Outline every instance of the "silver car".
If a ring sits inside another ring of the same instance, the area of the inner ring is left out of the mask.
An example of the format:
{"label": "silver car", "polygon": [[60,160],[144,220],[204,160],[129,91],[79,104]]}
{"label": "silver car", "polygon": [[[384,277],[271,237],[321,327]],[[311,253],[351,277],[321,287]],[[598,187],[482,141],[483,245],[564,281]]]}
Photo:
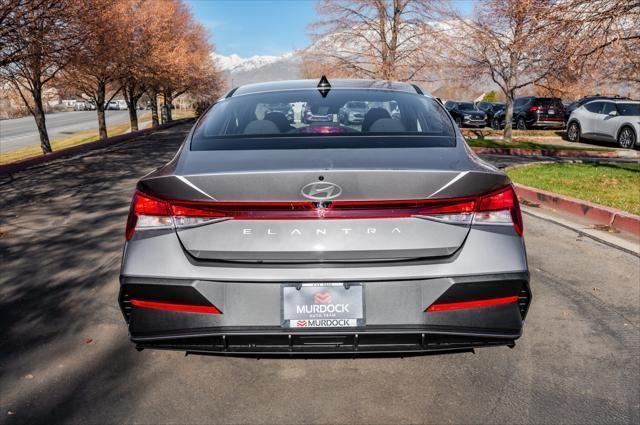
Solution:
{"label": "silver car", "polygon": [[[119,302],[136,348],[178,349],[189,352],[278,354],[457,351],[489,346],[512,346],[520,336],[531,298],[522,219],[517,198],[507,175],[473,155],[444,106],[412,84],[383,81],[339,80],[316,87],[315,80],[254,84],[236,88],[219,100],[193,127],[174,159],[138,182],[129,214],[121,272]],[[329,115],[331,120],[278,126],[285,118],[259,112],[268,104],[308,105]],[[352,101],[382,106],[369,108],[360,124],[345,126],[338,121],[339,110]],[[395,118],[384,105],[398,105]]]}
{"label": "silver car", "polygon": [[633,148],[639,145],[638,136],[640,132],[640,102],[628,100],[613,100],[601,99],[588,102],[579,107],[572,112],[567,125],[567,136],[570,141],[577,142],[586,139],[616,143],[623,148]]}

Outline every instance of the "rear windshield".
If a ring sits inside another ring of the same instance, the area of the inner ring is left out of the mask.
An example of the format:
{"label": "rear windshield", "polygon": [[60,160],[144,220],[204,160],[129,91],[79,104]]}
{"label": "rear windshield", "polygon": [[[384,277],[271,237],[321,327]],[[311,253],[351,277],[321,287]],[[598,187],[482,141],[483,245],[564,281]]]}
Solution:
{"label": "rear windshield", "polygon": [[442,106],[434,99],[416,94],[385,90],[332,89],[324,96],[316,89],[258,93],[224,99],[212,107],[199,121],[192,138],[191,150],[272,149],[387,147],[442,147],[455,146],[455,131],[452,123]]}
{"label": "rear windshield", "polygon": [[563,108],[564,106],[559,98],[536,98],[534,104],[540,106],[552,106],[559,107]]}
{"label": "rear windshield", "polygon": [[617,103],[616,105],[620,115],[627,116],[640,116],[640,103]]}
{"label": "rear windshield", "polygon": [[459,109],[467,110],[471,110],[476,109],[473,103],[461,102],[458,104]]}

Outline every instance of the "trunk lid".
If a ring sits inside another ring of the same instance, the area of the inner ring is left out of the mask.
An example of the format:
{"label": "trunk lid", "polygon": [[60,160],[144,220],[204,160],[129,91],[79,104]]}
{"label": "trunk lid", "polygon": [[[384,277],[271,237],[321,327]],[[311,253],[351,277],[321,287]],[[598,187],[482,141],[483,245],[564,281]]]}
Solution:
{"label": "trunk lid", "polygon": [[[262,161],[256,162],[256,151],[202,152],[188,164],[175,164],[176,169],[169,173],[164,170],[143,180],[140,187],[165,199],[196,201],[206,206],[220,206],[230,215],[198,226],[178,228],[176,233],[185,250],[195,258],[213,260],[265,262],[382,261],[448,256],[454,253],[464,242],[470,227],[470,220],[447,221],[438,215],[420,213],[441,203],[442,199],[463,198],[487,192],[507,183],[503,174],[472,161],[455,149],[430,149],[324,150],[318,156],[316,150],[298,151],[263,151]],[[275,218],[261,212],[264,205],[277,210]],[[180,174],[180,168],[190,169],[190,174]],[[396,200],[415,200],[395,204]],[[294,211],[302,208],[301,216]],[[294,170],[289,164],[297,164]]]}

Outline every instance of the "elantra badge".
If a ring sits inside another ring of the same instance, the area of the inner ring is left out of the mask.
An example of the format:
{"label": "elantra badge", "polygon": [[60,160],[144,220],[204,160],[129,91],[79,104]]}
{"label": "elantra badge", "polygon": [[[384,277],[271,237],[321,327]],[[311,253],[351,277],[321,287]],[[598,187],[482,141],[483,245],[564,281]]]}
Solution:
{"label": "elantra badge", "polygon": [[320,201],[324,201],[333,199],[339,197],[342,193],[342,188],[336,184],[322,181],[317,181],[319,182],[310,183],[304,186],[301,190],[301,194],[305,197],[309,199]]}

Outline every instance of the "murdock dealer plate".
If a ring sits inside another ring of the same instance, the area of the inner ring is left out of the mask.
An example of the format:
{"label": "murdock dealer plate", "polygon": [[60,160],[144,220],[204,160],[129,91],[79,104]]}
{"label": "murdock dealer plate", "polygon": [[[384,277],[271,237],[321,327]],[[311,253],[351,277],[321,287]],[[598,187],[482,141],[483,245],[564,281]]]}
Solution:
{"label": "murdock dealer plate", "polygon": [[361,284],[325,283],[307,283],[299,285],[282,285],[282,302],[283,326],[289,328],[322,328],[355,327],[364,325],[363,288]]}

